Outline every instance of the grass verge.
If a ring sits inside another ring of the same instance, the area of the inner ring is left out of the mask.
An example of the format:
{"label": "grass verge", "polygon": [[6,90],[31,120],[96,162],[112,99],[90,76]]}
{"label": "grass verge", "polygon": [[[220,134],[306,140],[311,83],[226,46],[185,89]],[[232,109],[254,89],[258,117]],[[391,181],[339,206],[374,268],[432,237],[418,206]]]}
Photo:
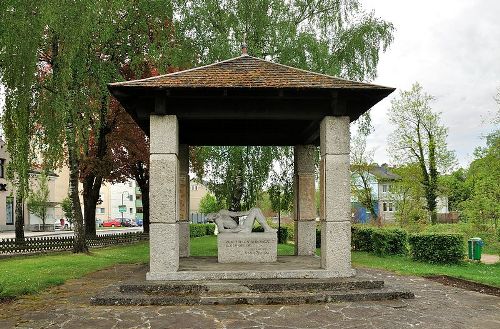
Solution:
{"label": "grass verge", "polygon": [[435,275],[447,275],[453,277],[460,278],[497,287],[500,287],[500,263],[492,265],[488,265],[480,263],[465,262],[457,265],[439,265],[413,261],[409,258],[404,256],[392,256],[380,257],[364,252],[352,252],[352,262],[354,266],[381,269],[392,271],[399,274],[408,275],[424,276]]}
{"label": "grass verge", "polygon": [[23,256],[0,260],[0,298],[10,298],[22,295],[35,293],[52,286],[63,284],[68,279],[80,278],[89,273],[109,267],[116,264],[135,263],[147,263],[149,260],[149,246],[147,242],[142,242],[133,245],[119,246],[92,250],[90,254],[74,254],[67,252],[34,256]]}

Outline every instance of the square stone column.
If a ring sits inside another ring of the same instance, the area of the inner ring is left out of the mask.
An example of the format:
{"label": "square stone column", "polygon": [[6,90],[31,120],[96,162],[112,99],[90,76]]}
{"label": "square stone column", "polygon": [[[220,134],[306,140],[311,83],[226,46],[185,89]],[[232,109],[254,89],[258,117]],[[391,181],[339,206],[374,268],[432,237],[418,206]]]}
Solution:
{"label": "square stone column", "polygon": [[327,116],[322,121],[320,127],[321,158],[320,167],[320,197],[321,205],[320,209],[321,225],[321,267],[335,273],[335,276],[342,277],[354,276],[355,272],[351,266],[351,215],[350,192],[350,161],[349,157],[350,147],[349,117],[335,117]]}
{"label": "square stone column", "polygon": [[190,189],[189,166],[189,146],[185,144],[179,144],[179,156],[178,154],[179,161],[179,249],[180,257],[189,257],[190,253],[190,231],[189,227],[190,217]]}
{"label": "square stone column", "polygon": [[150,238],[150,270],[147,274],[147,280],[161,280],[164,275],[178,270],[179,262],[179,187],[178,140],[178,124],[176,115],[150,115],[150,122]]}
{"label": "square stone column", "polygon": [[315,167],[314,160],[316,149],[315,145],[296,145],[294,149],[294,223],[295,255],[314,255],[316,247],[316,228],[315,185]]}

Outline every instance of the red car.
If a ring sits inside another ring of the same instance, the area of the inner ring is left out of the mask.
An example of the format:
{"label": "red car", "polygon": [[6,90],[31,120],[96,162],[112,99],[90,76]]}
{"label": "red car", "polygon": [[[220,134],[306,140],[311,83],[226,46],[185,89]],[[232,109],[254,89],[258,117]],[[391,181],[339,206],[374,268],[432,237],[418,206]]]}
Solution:
{"label": "red car", "polygon": [[119,220],[108,220],[110,221],[106,221],[101,225],[104,227],[121,227],[121,224]]}

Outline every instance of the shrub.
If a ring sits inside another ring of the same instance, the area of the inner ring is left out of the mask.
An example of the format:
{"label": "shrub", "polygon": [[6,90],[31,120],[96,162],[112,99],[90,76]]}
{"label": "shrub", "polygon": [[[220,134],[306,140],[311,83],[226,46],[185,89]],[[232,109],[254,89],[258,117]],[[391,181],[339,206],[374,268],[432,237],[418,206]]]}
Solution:
{"label": "shrub", "polygon": [[320,248],[321,246],[321,232],[320,228],[316,228],[316,248]]}
{"label": "shrub", "polygon": [[446,264],[447,263],[457,263],[463,260],[464,256],[464,236],[460,234],[414,234],[409,237],[409,242],[412,259],[432,263]]}
{"label": "shrub", "polygon": [[351,244],[353,249],[357,251],[364,251],[373,252],[373,244],[372,235],[376,228],[365,226],[360,226],[356,225],[351,227]]}
{"label": "shrub", "polygon": [[289,228],[285,226],[283,226],[279,228],[278,233],[278,243],[282,244],[286,244],[289,238]]}
{"label": "shrub", "polygon": [[207,233],[207,229],[206,224],[190,224],[190,237],[201,237],[206,235]]}
{"label": "shrub", "polygon": [[372,239],[372,252],[378,256],[393,255],[402,255],[406,253],[407,247],[406,249],[408,235],[406,231],[401,229],[374,229],[371,235]]}
{"label": "shrub", "polygon": [[201,224],[206,226],[206,235],[209,235],[210,236],[215,234],[215,229],[216,225],[212,223],[209,223],[205,224]]}

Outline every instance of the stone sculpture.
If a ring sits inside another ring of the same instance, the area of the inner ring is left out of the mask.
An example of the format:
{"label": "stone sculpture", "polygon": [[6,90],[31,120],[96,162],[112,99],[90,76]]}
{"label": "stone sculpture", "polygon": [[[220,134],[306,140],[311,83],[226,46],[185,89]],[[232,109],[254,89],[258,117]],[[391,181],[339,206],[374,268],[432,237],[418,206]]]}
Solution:
{"label": "stone sculpture", "polygon": [[[216,213],[207,214],[207,219],[213,222],[217,225],[218,231],[222,233],[226,232],[237,233],[251,233],[256,220],[263,228],[265,232],[276,232],[277,230],[272,228],[268,225],[264,216],[259,208],[251,208],[250,210],[237,212],[224,209]],[[232,218],[239,217],[238,222]]]}

